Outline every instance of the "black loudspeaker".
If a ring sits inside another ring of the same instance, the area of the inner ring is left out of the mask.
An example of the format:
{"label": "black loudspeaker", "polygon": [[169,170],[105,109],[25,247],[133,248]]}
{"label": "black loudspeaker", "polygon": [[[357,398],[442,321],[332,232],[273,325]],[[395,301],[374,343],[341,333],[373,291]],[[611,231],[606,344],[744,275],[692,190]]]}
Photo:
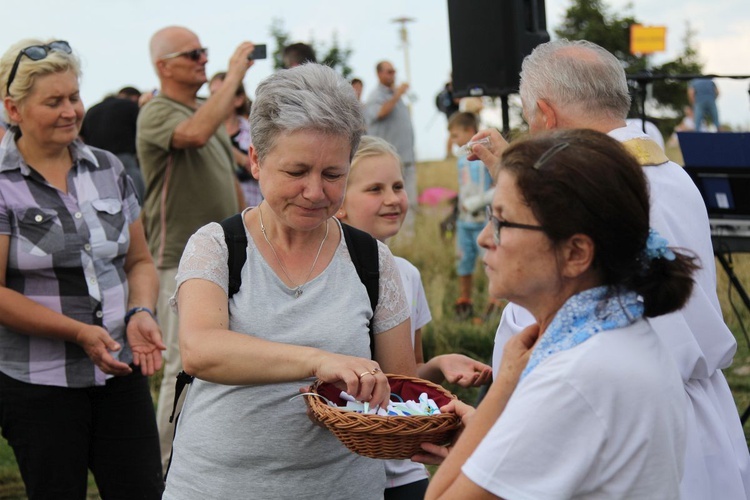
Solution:
{"label": "black loudspeaker", "polygon": [[518,92],[520,70],[522,61],[537,45],[551,40],[547,32],[544,0],[448,0],[449,23],[452,59],[452,78],[455,97],[478,96],[504,96]]}

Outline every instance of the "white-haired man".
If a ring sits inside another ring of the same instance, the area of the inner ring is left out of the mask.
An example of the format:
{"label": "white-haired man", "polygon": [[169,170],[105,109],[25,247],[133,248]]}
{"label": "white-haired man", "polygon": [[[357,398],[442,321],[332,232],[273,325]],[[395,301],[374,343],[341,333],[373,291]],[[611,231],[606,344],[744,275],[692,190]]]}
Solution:
{"label": "white-haired man", "polygon": [[160,91],[140,112],[137,124],[137,152],[147,189],[142,212],[150,249],[159,270],[160,288],[157,313],[166,346],[164,373],[157,408],[157,415],[163,464],[165,468],[169,459],[174,427],[169,421],[174,395],[175,378],[181,367],[177,330],[177,315],[170,309],[169,300],[175,291],[175,278],[180,258],[188,239],[197,229],[210,222],[217,222],[237,212],[244,203],[235,176],[231,142],[222,124],[231,106],[237,89],[253,61],[247,58],[255,46],[248,41],[238,46],[230,60],[224,85],[207,100],[199,99],[197,93],[207,80],[205,66],[208,60],[208,52],[195,33],[183,27],[170,26],[156,32],[150,40],[150,56],[160,82]]}
{"label": "white-haired man", "polygon": [[[692,251],[699,257],[702,268],[695,276],[696,285],[690,300],[683,310],[649,320],[653,328],[669,348],[681,371],[688,400],[685,468],[681,488],[681,499],[746,499],[750,497],[750,456],[731,391],[721,371],[730,365],[736,349],[736,341],[724,322],[716,291],[716,274],[707,212],[699,191],[682,168],[667,159],[660,147],[641,131],[626,127],[626,118],[630,103],[625,73],[620,62],[606,50],[591,42],[559,40],[540,45],[523,61],[520,84],[523,112],[532,133],[559,128],[589,128],[605,133],[622,142],[640,162],[649,181],[651,201],[650,224],[674,246]],[[518,306],[510,303],[505,309],[495,338],[494,369],[496,373],[504,344],[508,338],[533,322],[533,316]],[[493,170],[507,142],[495,131],[478,133],[474,139],[490,135],[491,147],[474,146],[473,153]]]}

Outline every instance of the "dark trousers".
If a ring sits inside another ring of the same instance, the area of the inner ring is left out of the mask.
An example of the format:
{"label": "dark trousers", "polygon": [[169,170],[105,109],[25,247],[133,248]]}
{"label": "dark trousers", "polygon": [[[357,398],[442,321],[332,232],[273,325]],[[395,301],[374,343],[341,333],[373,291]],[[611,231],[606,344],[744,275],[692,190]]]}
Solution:
{"label": "dark trousers", "polygon": [[22,383],[0,372],[0,423],[2,433],[14,451],[29,499],[77,500],[86,498],[88,468],[92,471],[102,499],[160,499],[164,487],[161,469],[158,436],[153,405],[147,379],[135,366],[134,372],[128,376],[111,378],[104,386],[78,389]]}
{"label": "dark trousers", "polygon": [[420,500],[424,498],[429,482],[428,478],[422,480],[400,486],[385,489],[384,494],[384,500]]}

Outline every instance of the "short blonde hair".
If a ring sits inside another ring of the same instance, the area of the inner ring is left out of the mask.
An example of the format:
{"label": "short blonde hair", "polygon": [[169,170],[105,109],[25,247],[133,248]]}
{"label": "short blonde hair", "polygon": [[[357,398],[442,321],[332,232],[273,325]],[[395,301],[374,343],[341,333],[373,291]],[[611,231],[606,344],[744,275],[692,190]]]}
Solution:
{"label": "short blonde hair", "polygon": [[32,90],[37,78],[53,73],[71,71],[75,74],[78,80],[81,76],[81,66],[79,58],[73,53],[69,54],[58,50],[51,50],[44,59],[35,61],[25,56],[21,56],[17,70],[10,88],[10,96],[7,89],[11,70],[19,54],[23,49],[35,45],[45,45],[57,40],[53,38],[48,40],[34,39],[24,39],[14,44],[5,52],[0,60],[0,98],[12,97],[16,103],[22,102]]}
{"label": "short blonde hair", "polygon": [[396,159],[400,166],[401,162],[400,157],[393,146],[385,140],[378,137],[365,135],[361,139],[359,146],[351,162],[351,171],[355,168],[360,161],[366,158],[387,155],[389,155]]}

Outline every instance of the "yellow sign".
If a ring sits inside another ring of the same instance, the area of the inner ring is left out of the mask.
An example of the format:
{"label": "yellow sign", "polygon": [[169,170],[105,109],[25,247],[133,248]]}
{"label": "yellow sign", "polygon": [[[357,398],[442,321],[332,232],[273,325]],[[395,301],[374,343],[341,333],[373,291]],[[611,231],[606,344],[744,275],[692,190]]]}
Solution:
{"label": "yellow sign", "polygon": [[631,54],[647,54],[664,51],[666,50],[666,26],[654,26],[630,25],[630,50]]}

